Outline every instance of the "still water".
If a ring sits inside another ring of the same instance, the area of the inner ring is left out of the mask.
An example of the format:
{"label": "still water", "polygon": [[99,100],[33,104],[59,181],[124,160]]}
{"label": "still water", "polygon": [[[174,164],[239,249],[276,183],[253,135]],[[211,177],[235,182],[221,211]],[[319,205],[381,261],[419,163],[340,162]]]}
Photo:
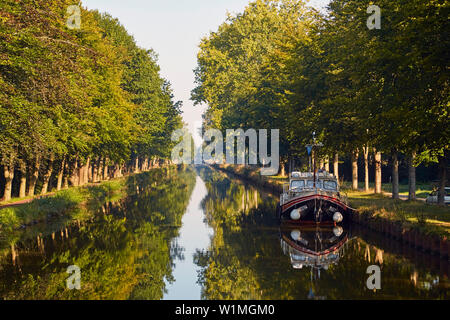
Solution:
{"label": "still water", "polygon": [[[0,235],[0,298],[5,299],[306,299],[450,299],[449,262],[417,251],[407,246],[354,225],[339,229],[299,228],[279,225],[275,217],[275,208],[278,197],[225,174],[206,167],[180,169],[161,169],[128,178],[123,192],[107,200],[100,200],[79,208],[75,220],[67,221],[63,219]],[[366,272],[369,265],[378,265],[381,270],[381,290],[369,290],[366,283],[369,276]],[[66,271],[71,264],[80,267],[81,290],[68,290],[66,281],[70,275]]]}

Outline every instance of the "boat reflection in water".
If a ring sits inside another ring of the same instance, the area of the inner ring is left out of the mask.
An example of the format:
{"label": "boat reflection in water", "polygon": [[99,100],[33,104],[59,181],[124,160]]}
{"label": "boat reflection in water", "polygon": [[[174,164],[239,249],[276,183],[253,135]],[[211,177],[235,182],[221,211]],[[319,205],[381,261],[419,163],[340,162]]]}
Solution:
{"label": "boat reflection in water", "polygon": [[289,256],[293,269],[302,269],[311,268],[311,284],[307,299],[323,300],[327,298],[323,296],[317,296],[318,283],[314,284],[315,280],[319,280],[321,270],[328,270],[331,265],[338,263],[340,259],[344,256],[347,245],[350,239],[349,234],[349,230],[347,226],[321,226],[317,225],[303,226],[280,225],[280,236],[281,246],[284,254]]}
{"label": "boat reflection in water", "polygon": [[342,226],[327,227],[319,226],[297,226],[281,225],[280,230],[281,246],[284,254],[289,256],[293,269],[301,269],[305,267],[310,267],[318,271],[319,277],[321,269],[327,270],[330,265],[338,263],[339,259],[344,255],[346,244],[349,240],[349,230]]}

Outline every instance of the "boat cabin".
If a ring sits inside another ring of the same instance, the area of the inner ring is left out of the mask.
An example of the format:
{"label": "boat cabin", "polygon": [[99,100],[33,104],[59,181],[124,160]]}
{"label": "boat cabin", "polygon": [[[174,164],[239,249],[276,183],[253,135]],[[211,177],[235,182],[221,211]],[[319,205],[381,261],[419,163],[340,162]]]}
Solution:
{"label": "boat cabin", "polygon": [[313,173],[292,172],[290,176],[289,191],[292,192],[300,192],[312,190],[316,189],[321,190],[328,192],[338,192],[339,188],[337,180],[335,176],[327,172],[320,172],[320,170],[316,176],[316,182],[314,188],[314,177]]}

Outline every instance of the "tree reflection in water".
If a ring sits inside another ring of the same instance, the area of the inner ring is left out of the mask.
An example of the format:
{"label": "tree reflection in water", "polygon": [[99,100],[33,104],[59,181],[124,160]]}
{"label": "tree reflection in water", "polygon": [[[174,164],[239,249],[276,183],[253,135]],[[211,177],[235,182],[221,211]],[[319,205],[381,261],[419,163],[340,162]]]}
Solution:
{"label": "tree reflection in water", "polygon": [[[74,221],[60,220],[0,235],[0,298],[7,299],[161,299],[167,290],[167,283],[174,281],[173,272],[175,259],[192,259],[176,241],[185,212],[198,174],[205,183],[208,193],[202,202],[206,222],[214,231],[209,249],[195,252],[194,261],[200,270],[197,281],[201,285],[203,299],[407,299],[449,299],[448,262],[428,255],[354,225],[342,230],[292,229],[280,228],[275,216],[275,211],[278,195],[272,195],[207,167],[199,167],[196,171],[190,168],[177,170],[161,169],[128,178],[123,193],[112,199],[101,199],[82,208]],[[381,268],[381,289],[376,292],[366,289],[367,267],[377,263]],[[81,269],[81,291],[66,289],[67,269],[68,265],[78,265]],[[317,252],[330,251],[327,259],[313,260],[314,255],[304,249]],[[304,252],[309,254],[307,263]]]}
{"label": "tree reflection in water", "polygon": [[[37,241],[27,236],[34,233],[31,229],[16,235],[17,241],[12,244],[13,252],[8,248],[4,248],[0,263],[0,297],[6,299],[161,299],[165,289],[164,279],[172,280],[173,260],[182,257],[182,249],[175,246],[171,247],[171,242],[177,235],[183,215],[195,183],[196,174],[192,169],[180,170],[165,168],[127,178],[123,199],[115,202],[97,203],[96,212],[88,212],[83,216],[87,219],[68,222],[62,228],[57,222],[55,225],[37,226],[39,233],[46,232],[44,236],[39,236]],[[67,276],[66,270],[69,265],[78,265],[81,269],[82,290],[69,290],[65,287]]]}
{"label": "tree reflection in water", "polygon": [[[449,299],[448,265],[443,262],[444,268],[433,268],[429,265],[408,258],[390,248],[396,245],[394,239],[392,245],[386,242],[378,243],[376,239],[358,227],[351,225],[341,230],[308,228],[280,228],[274,214],[278,197],[260,191],[238,180],[207,168],[198,170],[208,188],[208,195],[205,199],[203,205],[208,223],[215,229],[209,252],[197,252],[196,263],[203,268],[198,280],[203,286],[203,299],[210,299],[372,299],[445,299]],[[367,267],[373,264],[380,264],[382,272],[382,289],[376,292],[366,289]],[[431,284],[427,287],[415,285],[420,281],[411,282],[411,276],[420,270],[421,281]],[[366,247],[371,251],[368,257],[365,253]],[[317,260],[319,252],[326,252]],[[297,258],[306,260],[300,263]]]}

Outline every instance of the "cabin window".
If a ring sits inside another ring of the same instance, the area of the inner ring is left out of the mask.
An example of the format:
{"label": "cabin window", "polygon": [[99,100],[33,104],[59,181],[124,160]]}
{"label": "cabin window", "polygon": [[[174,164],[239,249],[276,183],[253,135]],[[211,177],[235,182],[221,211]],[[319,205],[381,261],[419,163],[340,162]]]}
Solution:
{"label": "cabin window", "polygon": [[[307,187],[310,188],[314,188],[314,181],[312,180],[308,180],[307,183]],[[316,188],[317,188],[321,189],[322,187],[322,182],[323,181],[320,180],[316,181]]]}
{"label": "cabin window", "polygon": [[329,181],[325,181],[323,182],[324,186],[324,189],[331,190],[337,190],[337,183],[335,181],[331,181],[327,180]]}
{"label": "cabin window", "polygon": [[295,180],[291,182],[291,187],[292,191],[294,189],[301,189],[305,187],[305,184],[304,180]]}

